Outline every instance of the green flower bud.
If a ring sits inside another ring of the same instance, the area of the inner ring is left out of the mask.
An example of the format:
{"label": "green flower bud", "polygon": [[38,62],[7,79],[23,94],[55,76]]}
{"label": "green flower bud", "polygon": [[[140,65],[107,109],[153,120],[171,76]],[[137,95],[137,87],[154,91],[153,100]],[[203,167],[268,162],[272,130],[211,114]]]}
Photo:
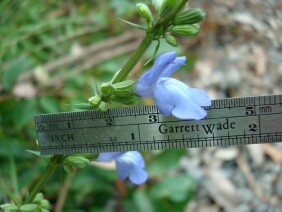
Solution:
{"label": "green flower bud", "polygon": [[176,0],[163,0],[161,4],[161,6],[159,10],[158,9],[159,15],[159,16],[161,19],[165,19],[165,18],[169,17],[174,14],[179,7],[181,3],[181,1],[180,0],[174,1]]}
{"label": "green flower bud", "polygon": [[40,211],[39,206],[36,204],[27,204],[20,206],[19,210],[22,212],[35,212]]}
{"label": "green flower bud", "polygon": [[89,98],[88,101],[92,106],[96,107],[100,104],[101,100],[101,97],[97,95],[94,96]]}
{"label": "green flower bud", "polygon": [[113,96],[112,99],[113,102],[117,102],[122,104],[129,105],[135,104],[138,100],[139,98],[135,96],[127,96],[129,97],[123,96]]}
{"label": "green flower bud", "polygon": [[177,47],[179,44],[177,40],[174,36],[170,35],[165,35],[164,37],[166,42],[172,46]]}
{"label": "green flower bud", "polygon": [[37,193],[34,199],[33,199],[32,203],[39,204],[40,204],[40,203],[44,198],[43,194],[41,193]]}
{"label": "green flower bud", "polygon": [[45,200],[42,200],[40,204],[41,208],[48,209],[50,208],[50,204],[48,200],[44,199]]}
{"label": "green flower bud", "polygon": [[5,212],[17,212],[18,210],[18,206],[17,206],[14,204],[7,203],[5,204],[0,205],[0,209],[1,209]]}
{"label": "green flower bud", "polygon": [[187,11],[183,12],[177,15],[173,22],[173,25],[193,24],[201,21],[205,18],[206,14],[205,11],[199,8],[194,8]]}
{"label": "green flower bud", "polygon": [[154,22],[153,21],[153,16],[149,8],[146,4],[141,3],[137,3],[136,6],[137,12],[150,23]]}
{"label": "green flower bud", "polygon": [[98,107],[98,109],[100,109],[102,111],[107,111],[107,109],[106,102],[102,101],[101,101]]}
{"label": "green flower bud", "polygon": [[197,35],[199,32],[199,27],[194,25],[176,25],[178,26],[173,26],[171,29],[171,33],[175,35],[182,36],[187,36],[185,37],[193,36]]}
{"label": "green flower bud", "polygon": [[101,90],[102,96],[108,97],[108,96],[112,95],[113,89],[113,87],[111,83],[102,83],[101,88],[100,86]]}
{"label": "green flower bud", "polygon": [[71,155],[69,156],[64,160],[64,164],[73,166],[79,168],[83,168],[89,164],[89,160],[85,158],[80,156],[75,156]]}
{"label": "green flower bud", "polygon": [[114,91],[115,92],[127,90],[133,90],[135,86],[136,82],[135,80],[127,80],[125,81],[124,81],[117,83],[113,85]]}
{"label": "green flower bud", "polygon": [[160,10],[161,11],[164,0],[152,0],[152,3],[158,13],[159,14],[160,14]]}
{"label": "green flower bud", "polygon": [[134,93],[136,81],[134,80],[127,80],[115,84],[113,85],[114,89],[113,96],[112,94],[111,101],[116,102],[117,102],[128,105],[135,103],[138,96]]}

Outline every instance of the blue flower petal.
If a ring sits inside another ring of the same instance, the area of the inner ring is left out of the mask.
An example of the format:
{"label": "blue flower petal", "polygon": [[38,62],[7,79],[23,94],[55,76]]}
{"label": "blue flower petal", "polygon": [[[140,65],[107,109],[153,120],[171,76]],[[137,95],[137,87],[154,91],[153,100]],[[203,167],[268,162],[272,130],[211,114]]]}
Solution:
{"label": "blue flower petal", "polygon": [[181,119],[190,119],[199,120],[204,118],[207,114],[206,110],[204,109],[199,105],[195,104],[196,103],[192,100],[194,99],[186,98],[188,99],[178,99],[180,100],[176,103],[176,107],[173,109],[172,114],[174,116]]}
{"label": "blue flower petal", "polygon": [[123,154],[123,152],[107,152],[103,153],[100,153],[97,159],[96,160],[100,162],[109,162],[115,159],[119,156]]}
{"label": "blue flower petal", "polygon": [[203,103],[205,107],[209,105],[210,100],[206,93],[198,89],[192,89],[187,86],[183,83],[175,79],[171,78],[162,78],[158,80],[156,85],[155,92],[156,102],[159,109],[162,114],[167,115],[171,114],[178,118],[185,119],[193,119],[198,120],[204,118],[207,114],[205,110],[201,107],[201,103]]}
{"label": "blue flower petal", "polygon": [[116,168],[119,178],[123,179],[127,178],[134,167],[134,164],[127,160],[121,159],[120,158],[116,160]]}
{"label": "blue flower petal", "polygon": [[174,61],[176,57],[176,53],[174,52],[167,52],[157,57],[153,66],[147,71],[143,73],[136,83],[135,92],[141,96],[146,97],[153,97],[154,93],[154,85],[158,79],[159,79],[161,74],[166,68],[169,65]]}
{"label": "blue flower petal", "polygon": [[157,57],[154,63],[154,64],[149,71],[150,71],[152,79],[155,79],[152,81],[156,82],[160,77],[163,71],[167,66],[175,61],[176,57],[176,52],[172,51],[171,52],[167,52],[162,54]]}
{"label": "blue flower petal", "polygon": [[189,88],[191,100],[192,98],[194,102],[195,101],[198,105],[205,106],[210,106],[211,104],[211,100],[207,93],[203,90],[195,88]]}
{"label": "blue flower petal", "polygon": [[129,178],[131,182],[138,185],[143,183],[147,180],[148,176],[148,174],[143,168],[139,168],[137,169],[136,169],[130,173]]}
{"label": "blue flower petal", "polygon": [[161,80],[157,82],[154,92],[154,94],[157,106],[160,112],[161,113],[166,116],[169,115],[171,115],[172,111],[173,110],[175,106],[171,99],[170,94],[169,96],[168,91],[164,85],[165,85],[164,81],[162,80],[168,79],[170,78],[161,78]]}
{"label": "blue flower petal", "polygon": [[[140,179],[144,179],[144,173],[139,171],[142,169],[145,173],[146,171],[143,170],[145,166],[145,164],[142,155],[137,151],[129,151],[131,152],[127,152],[118,157],[116,161],[116,165],[118,174],[121,179],[124,179],[129,176],[130,177],[131,175],[135,177],[133,178],[139,178],[137,177],[140,173],[141,174]],[[134,184],[135,182],[134,180],[134,182],[132,181]]]}
{"label": "blue flower petal", "polygon": [[186,57],[184,56],[180,57],[176,57],[174,61],[167,65],[166,67],[159,76],[159,78],[164,77],[171,77],[174,72],[178,69],[185,64],[186,60]]}

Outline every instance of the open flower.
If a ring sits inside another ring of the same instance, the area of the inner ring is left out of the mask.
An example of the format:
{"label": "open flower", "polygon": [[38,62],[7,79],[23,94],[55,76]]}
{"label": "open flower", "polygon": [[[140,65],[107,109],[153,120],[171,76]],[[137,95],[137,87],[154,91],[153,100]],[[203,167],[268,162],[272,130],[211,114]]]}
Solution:
{"label": "open flower", "polygon": [[119,177],[122,179],[129,177],[130,181],[135,184],[140,184],[144,183],[147,179],[148,175],[145,169],[145,164],[142,156],[140,152],[136,151],[131,151],[127,152],[114,152],[100,153],[98,159],[97,157],[97,161],[102,162],[109,162],[115,159],[117,172]]}
{"label": "open flower", "polygon": [[203,118],[208,114],[201,106],[211,106],[211,100],[205,91],[198,89],[194,88],[190,88],[183,83],[173,78],[170,78],[173,73],[181,66],[185,64],[186,57],[177,57],[175,52],[166,52],[168,53],[161,54],[156,60],[152,68],[145,72],[138,80],[135,89],[136,93],[143,97],[155,97],[157,106],[163,115],[173,115],[178,118],[185,119],[193,119],[198,120]]}

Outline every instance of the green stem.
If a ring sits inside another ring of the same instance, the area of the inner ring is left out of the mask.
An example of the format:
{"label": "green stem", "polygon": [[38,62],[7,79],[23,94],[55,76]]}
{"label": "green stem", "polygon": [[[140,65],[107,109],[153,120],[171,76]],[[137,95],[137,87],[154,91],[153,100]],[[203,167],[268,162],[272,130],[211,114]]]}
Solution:
{"label": "green stem", "polygon": [[144,53],[145,51],[150,45],[153,40],[153,36],[148,34],[147,34],[139,45],[137,49],[120,71],[115,75],[111,82],[113,84],[122,81],[127,77],[129,73],[139,60]]}
{"label": "green stem", "polygon": [[31,190],[28,196],[24,202],[24,204],[28,204],[32,202],[37,193],[39,193],[42,189],[43,187],[46,183],[49,177],[55,170],[60,163],[64,157],[65,156],[53,156],[50,160],[50,162],[43,173],[39,179],[31,189]]}

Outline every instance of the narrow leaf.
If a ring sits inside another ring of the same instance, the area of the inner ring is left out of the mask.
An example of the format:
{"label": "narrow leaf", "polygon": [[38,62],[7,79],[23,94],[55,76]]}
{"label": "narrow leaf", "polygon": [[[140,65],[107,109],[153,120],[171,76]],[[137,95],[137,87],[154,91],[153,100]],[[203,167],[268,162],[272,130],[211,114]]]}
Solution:
{"label": "narrow leaf", "polygon": [[117,18],[120,20],[136,28],[146,31],[146,28],[140,25],[130,22],[127,21],[120,18]]}
{"label": "narrow leaf", "polygon": [[32,154],[40,157],[41,156],[39,151],[30,150],[26,150],[24,151],[28,152]]}

